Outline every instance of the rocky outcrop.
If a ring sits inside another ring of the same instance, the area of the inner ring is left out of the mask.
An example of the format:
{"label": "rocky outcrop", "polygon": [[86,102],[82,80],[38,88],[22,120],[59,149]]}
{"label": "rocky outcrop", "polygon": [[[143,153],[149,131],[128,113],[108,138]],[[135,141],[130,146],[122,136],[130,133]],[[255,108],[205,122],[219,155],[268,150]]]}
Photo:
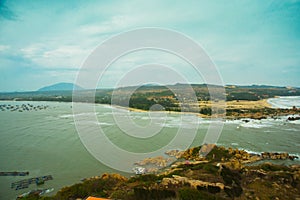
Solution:
{"label": "rocky outcrop", "polygon": [[249,160],[251,156],[249,153],[244,150],[234,149],[233,149],[229,147],[228,150],[230,155],[231,154],[233,155],[235,159],[237,159],[241,161]]}
{"label": "rocky outcrop", "polygon": [[300,120],[300,116],[298,117],[288,117],[288,119],[286,120],[291,121]]}
{"label": "rocky outcrop", "polygon": [[105,180],[110,179],[114,179],[119,181],[123,181],[121,182],[126,181],[129,180],[125,177],[119,174],[115,174],[114,172],[114,174],[104,173],[101,177],[101,179]]}
{"label": "rocky outcrop", "polygon": [[219,191],[223,190],[225,186],[224,185],[223,183],[217,183],[207,182],[199,180],[189,179],[190,178],[174,175],[173,174],[173,178],[163,178],[161,182],[161,185],[165,188],[176,188],[181,187],[185,185],[190,185],[190,187],[197,189],[204,189],[210,191]]}
{"label": "rocky outcrop", "polygon": [[286,152],[282,153],[274,152],[276,153],[270,152],[264,152],[261,154],[261,158],[263,159],[278,160],[286,160],[288,159],[293,160],[297,158],[298,158],[298,156],[290,155],[287,153]]}
{"label": "rocky outcrop", "polygon": [[216,145],[214,144],[205,144],[203,145],[202,145],[201,149],[199,151],[199,157],[202,158],[206,156],[212,149],[216,147]]}
{"label": "rocky outcrop", "polygon": [[[290,166],[284,165],[277,165],[271,162],[263,162],[257,165],[242,165],[246,162],[258,159],[291,159],[289,153],[272,153],[266,152],[261,155],[250,154],[243,150],[232,149],[232,148],[227,149],[223,147],[214,147],[205,160],[184,160],[176,162],[169,168],[164,169],[158,174],[141,174],[127,178],[117,174],[105,174],[84,180],[83,182],[62,189],[51,199],[55,200],[62,199],[84,199],[89,194],[96,195],[113,199],[229,199],[295,199],[300,198],[300,165],[295,164]],[[141,164],[164,165],[164,157],[157,157],[138,162]],[[199,157],[199,153],[200,147],[185,151],[186,156],[193,158]]]}
{"label": "rocky outcrop", "polygon": [[160,168],[166,167],[170,162],[174,161],[174,159],[170,158],[166,158],[162,156],[156,156],[158,157],[148,158],[147,158],[141,161],[135,163],[135,164],[140,166],[153,165]]}
{"label": "rocky outcrop", "polygon": [[179,158],[184,154],[184,151],[176,150],[170,150],[166,152],[165,153],[165,154],[171,157],[174,157],[178,159]]}

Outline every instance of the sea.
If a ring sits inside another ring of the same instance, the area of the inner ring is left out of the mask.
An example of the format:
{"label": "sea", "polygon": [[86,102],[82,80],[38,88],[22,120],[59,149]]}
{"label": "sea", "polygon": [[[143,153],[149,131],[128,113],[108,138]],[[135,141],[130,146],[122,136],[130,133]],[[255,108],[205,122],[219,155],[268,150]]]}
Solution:
{"label": "sea", "polygon": [[[42,109],[16,110],[8,109],[0,110],[0,172],[17,171],[29,171],[29,176],[0,176],[0,200],[8,200],[15,199],[20,194],[39,188],[54,188],[54,191],[46,195],[53,195],[64,186],[69,186],[90,177],[99,176],[104,173],[120,173],[127,177],[133,174],[116,170],[100,160],[94,157],[89,148],[84,145],[81,139],[82,135],[78,134],[78,127],[76,130],[72,103],[60,102],[4,101],[0,101],[0,105],[8,105],[13,107],[25,105]],[[197,126],[195,137],[191,142],[190,146],[198,146],[202,144],[212,120],[197,117],[197,120],[182,120],[182,114],[165,112],[163,116],[156,117],[155,123],[163,128],[156,135],[148,138],[144,137],[136,139],[134,135],[127,136],[115,121],[115,115],[130,114],[132,122],[138,124],[138,127],[143,127],[152,122],[151,115],[147,112],[136,112],[109,105],[94,105],[94,113],[76,113],[76,115],[85,116],[92,115],[99,119],[97,123],[110,141],[121,149],[132,152],[142,152],[146,154],[168,143],[178,133],[178,129],[183,126],[187,128]],[[258,120],[222,120],[224,125],[216,145],[243,149],[251,153],[272,152],[287,152],[294,155],[300,156],[300,121],[287,121],[288,116]],[[25,179],[52,174],[53,180],[46,181],[43,185],[38,186],[31,184],[28,188],[17,190],[11,187],[11,183]],[[300,96],[294,97],[281,97],[267,100],[273,107],[282,108],[300,107]],[[113,159],[118,159],[118,155],[112,155],[104,147],[102,151]],[[284,164],[300,164],[300,159],[292,161],[284,161]],[[99,148],[106,146],[97,140]],[[122,166],[124,161],[117,163]],[[87,128],[87,132],[92,131]]]}

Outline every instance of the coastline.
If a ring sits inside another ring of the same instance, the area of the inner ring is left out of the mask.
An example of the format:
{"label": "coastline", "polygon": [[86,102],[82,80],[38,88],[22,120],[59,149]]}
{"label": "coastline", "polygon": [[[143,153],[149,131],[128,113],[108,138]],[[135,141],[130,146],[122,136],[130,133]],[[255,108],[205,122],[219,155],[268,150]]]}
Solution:
{"label": "coastline", "polygon": [[[256,119],[264,119],[270,117],[274,117],[290,115],[300,114],[300,109],[284,108],[276,108],[271,104],[269,103],[269,99],[264,99],[256,101],[241,100],[237,100],[215,103],[214,106],[218,109],[225,109],[220,106],[225,105],[226,112],[226,116],[223,114],[207,115],[199,113],[193,112],[171,111],[150,111],[153,112],[157,112],[173,114],[182,114],[195,115],[202,118],[214,118],[237,119],[247,118]],[[144,113],[149,112],[148,110],[144,110],[136,108],[127,107],[116,105],[109,105],[111,106],[120,109],[126,110],[131,112]],[[209,107],[212,105],[211,102],[205,101],[201,101],[203,102],[199,102],[200,107]],[[269,113],[265,111],[274,111]],[[238,110],[243,111],[239,112]],[[280,97],[275,97],[278,98]]]}
{"label": "coastline", "polygon": [[[240,134],[238,131],[243,130],[250,130],[249,126],[254,125],[251,123],[257,123],[260,125],[261,125],[260,123],[264,123],[269,120],[264,121],[250,120],[250,123],[248,123],[243,119],[241,120],[239,120],[235,122],[240,123],[234,127],[233,127],[237,132],[235,133]],[[274,152],[287,152],[291,154],[291,152],[283,150],[283,151],[276,148],[273,148]],[[149,111],[147,111],[136,109],[132,109],[132,112],[136,112],[135,111],[139,112],[143,112],[144,113]],[[124,109],[128,110],[129,109],[125,107],[116,106],[116,108]],[[69,112],[70,110],[70,108],[69,104],[66,104],[67,111]],[[47,104],[46,102],[42,101],[40,102],[36,102],[39,104]],[[183,114],[180,112],[172,112],[177,115]],[[106,104],[96,104],[96,106],[99,105],[99,107]],[[241,123],[246,127],[245,129],[242,128],[244,127],[239,125],[241,125]],[[113,107],[115,106],[108,105],[108,107]],[[186,113],[189,114],[197,114],[195,113]],[[230,144],[226,145],[226,147],[230,146]],[[282,160],[277,160],[279,161],[275,163],[278,163]],[[298,159],[295,163],[299,163]],[[253,132],[257,130],[253,129],[252,128]],[[237,129],[237,127],[238,126],[241,128]],[[24,102],[20,102],[21,105]],[[241,150],[241,148],[239,147],[237,148]],[[223,146],[225,145],[221,144],[219,144]],[[102,173],[106,172],[105,170],[104,172],[100,172]],[[170,112],[168,111],[163,111],[166,112]],[[236,146],[234,145],[233,145],[234,147]],[[233,122],[228,122],[231,123]],[[258,152],[260,151],[255,151]],[[286,161],[281,161],[284,162]],[[88,177],[90,176],[85,176]],[[63,121],[62,119],[61,121]],[[268,132],[267,134],[269,134]],[[268,151],[267,149],[266,151]],[[250,153],[249,151],[248,153]]]}
{"label": "coastline", "polygon": [[[194,147],[182,152],[169,152],[170,156],[177,157],[176,161],[170,166],[162,166],[162,169],[153,173],[139,173],[134,176],[127,177],[114,173],[107,173],[82,180],[82,182],[62,188],[53,196],[48,196],[47,199],[51,200],[66,199],[83,200],[90,196],[108,199],[123,199],[125,200],[146,199],[221,199],[226,200],[238,198],[239,199],[272,199],[275,195],[277,199],[298,199],[300,190],[300,165],[293,164],[288,166],[275,164],[269,161],[276,160],[284,160],[295,159],[286,153],[271,153],[265,152],[260,155],[256,154],[251,154],[243,150],[223,147],[210,144]],[[32,199],[31,195],[19,198],[24,200],[28,199]],[[42,196],[38,195],[34,199],[44,199]],[[160,158],[156,164],[162,164]],[[146,159],[153,164],[152,160]],[[204,152],[205,156],[201,156]]]}
{"label": "coastline", "polygon": [[[268,101],[275,98],[271,98],[269,99],[264,99],[256,101],[242,100],[223,101],[217,102],[203,101],[199,101],[199,105],[191,105],[191,107],[199,106],[199,110],[203,108],[210,109],[212,105],[219,111],[223,109],[223,113],[215,114],[209,115],[211,114],[203,114],[199,112],[174,111],[170,110],[171,111],[162,110],[164,111],[150,111],[151,112],[157,112],[167,114],[178,114],[195,115],[202,118],[209,118],[216,119],[220,118],[227,119],[241,119],[245,118],[258,119],[264,119],[270,117],[274,118],[275,117],[290,115],[300,114],[300,108],[280,108],[273,105]],[[129,112],[145,113],[149,112],[149,111],[137,108],[128,107],[117,105],[106,104],[100,103],[95,103],[95,105],[105,105],[124,110],[131,111]],[[20,102],[33,103],[37,104],[38,103],[48,102],[69,103],[73,102],[58,101],[60,100],[54,101],[38,101],[26,100],[22,101],[4,100],[0,100],[0,102]],[[85,101],[80,103],[86,103]],[[279,98],[277,95],[276,99]]]}

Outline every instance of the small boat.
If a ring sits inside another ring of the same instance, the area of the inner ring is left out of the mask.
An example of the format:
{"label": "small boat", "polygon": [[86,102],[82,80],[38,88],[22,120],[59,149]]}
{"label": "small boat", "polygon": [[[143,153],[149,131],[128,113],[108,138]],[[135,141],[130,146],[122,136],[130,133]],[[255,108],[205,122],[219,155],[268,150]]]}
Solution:
{"label": "small boat", "polygon": [[41,185],[45,183],[46,182],[42,179],[36,179],[35,183],[36,181],[36,185]]}
{"label": "small boat", "polygon": [[45,189],[38,195],[41,195],[49,193],[55,190],[53,189],[55,188],[48,188],[50,189]]}
{"label": "small boat", "polygon": [[11,185],[11,188],[15,188],[15,190],[19,190],[21,189],[28,188],[30,184],[36,183],[34,184],[39,185],[44,184],[45,181],[51,180],[54,178],[50,175],[46,175],[48,176],[43,176],[32,178],[22,180],[15,182],[14,181]]}
{"label": "small boat", "polygon": [[32,190],[28,192],[18,195],[16,199],[21,199],[30,195],[38,195],[40,196],[51,192],[54,191],[54,188],[49,188],[47,189],[40,189]]}
{"label": "small boat", "polygon": [[19,172],[15,171],[13,172],[0,172],[0,176],[25,176],[29,175],[29,174],[28,170],[27,172]]}

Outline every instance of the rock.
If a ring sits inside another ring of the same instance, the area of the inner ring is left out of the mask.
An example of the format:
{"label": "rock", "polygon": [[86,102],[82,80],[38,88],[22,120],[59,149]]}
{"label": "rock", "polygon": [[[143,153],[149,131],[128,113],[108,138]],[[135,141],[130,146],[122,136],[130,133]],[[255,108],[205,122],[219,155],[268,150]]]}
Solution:
{"label": "rock", "polygon": [[190,180],[186,177],[182,177],[177,175],[173,175],[173,178],[179,182],[179,183],[183,184],[188,182]]}
{"label": "rock", "polygon": [[287,153],[284,153],[280,154],[280,159],[283,159],[284,160],[289,158],[289,154]]}
{"label": "rock", "polygon": [[235,169],[239,169],[242,168],[242,165],[239,160],[233,160],[231,163],[231,168]]}
{"label": "rock", "polygon": [[225,188],[223,187],[225,187],[223,183],[215,183],[207,182],[199,180],[189,179],[187,177],[183,177],[175,175],[173,175],[173,178],[163,178],[161,182],[161,185],[166,188],[173,187],[178,187],[183,186],[188,184],[191,187],[197,189],[202,189],[212,192],[210,193],[215,193],[219,192]]}
{"label": "rock", "polygon": [[154,168],[148,168],[146,169],[147,173],[153,174],[154,173],[158,173],[156,172],[160,169],[156,168],[152,167]]}
{"label": "rock", "polygon": [[262,158],[265,159],[269,159],[270,157],[268,152],[263,152],[261,155]]}
{"label": "rock", "polygon": [[279,159],[284,160],[289,159],[293,160],[294,159],[298,157],[296,156],[291,156],[287,153],[285,152],[281,153],[275,152],[276,153],[268,152],[264,152],[261,154],[261,158],[264,159],[279,160]]}
{"label": "rock", "polygon": [[242,163],[251,163],[256,162],[262,159],[262,157],[258,155],[251,155],[247,160],[243,160]]}
{"label": "rock", "polygon": [[296,156],[290,155],[287,157],[291,160],[298,159],[300,157]]}
{"label": "rock", "polygon": [[225,186],[224,190],[226,194],[230,197],[238,197],[243,193],[243,189],[239,186],[235,185],[231,186],[233,187]]}
{"label": "rock", "polygon": [[205,144],[203,145],[202,145],[201,149],[199,151],[199,157],[202,158],[206,156],[216,145],[214,144]]}
{"label": "rock", "polygon": [[163,178],[160,184],[164,187],[167,188],[169,188],[171,186],[178,185],[178,182],[176,181],[172,178]]}
{"label": "rock", "polygon": [[119,174],[112,174],[104,173],[101,178],[101,179],[105,180],[110,178],[115,179],[121,181],[127,181],[127,178],[123,176],[122,176]]}
{"label": "rock", "polygon": [[186,175],[187,177],[191,177],[194,173],[193,170],[190,169],[186,171]]}
{"label": "rock", "polygon": [[288,117],[288,119],[286,120],[291,121],[300,120],[300,116],[298,117]]}
{"label": "rock", "polygon": [[181,157],[184,153],[184,151],[176,150],[170,150],[164,153],[166,154],[166,155],[177,158],[177,159]]}
{"label": "rock", "polygon": [[221,190],[221,188],[217,186],[212,185],[208,185],[207,188],[208,192],[211,193],[216,194],[214,193],[219,193]]}
{"label": "rock", "polygon": [[137,165],[143,166],[151,164],[156,166],[160,168],[165,167],[171,162],[175,160],[171,158],[165,158],[162,156],[156,156],[158,157],[149,158],[145,158],[144,160],[134,163]]}
{"label": "rock", "polygon": [[226,166],[228,168],[237,170],[235,169],[241,169],[243,166],[241,162],[237,159],[231,159],[229,162],[223,163],[223,166]]}

